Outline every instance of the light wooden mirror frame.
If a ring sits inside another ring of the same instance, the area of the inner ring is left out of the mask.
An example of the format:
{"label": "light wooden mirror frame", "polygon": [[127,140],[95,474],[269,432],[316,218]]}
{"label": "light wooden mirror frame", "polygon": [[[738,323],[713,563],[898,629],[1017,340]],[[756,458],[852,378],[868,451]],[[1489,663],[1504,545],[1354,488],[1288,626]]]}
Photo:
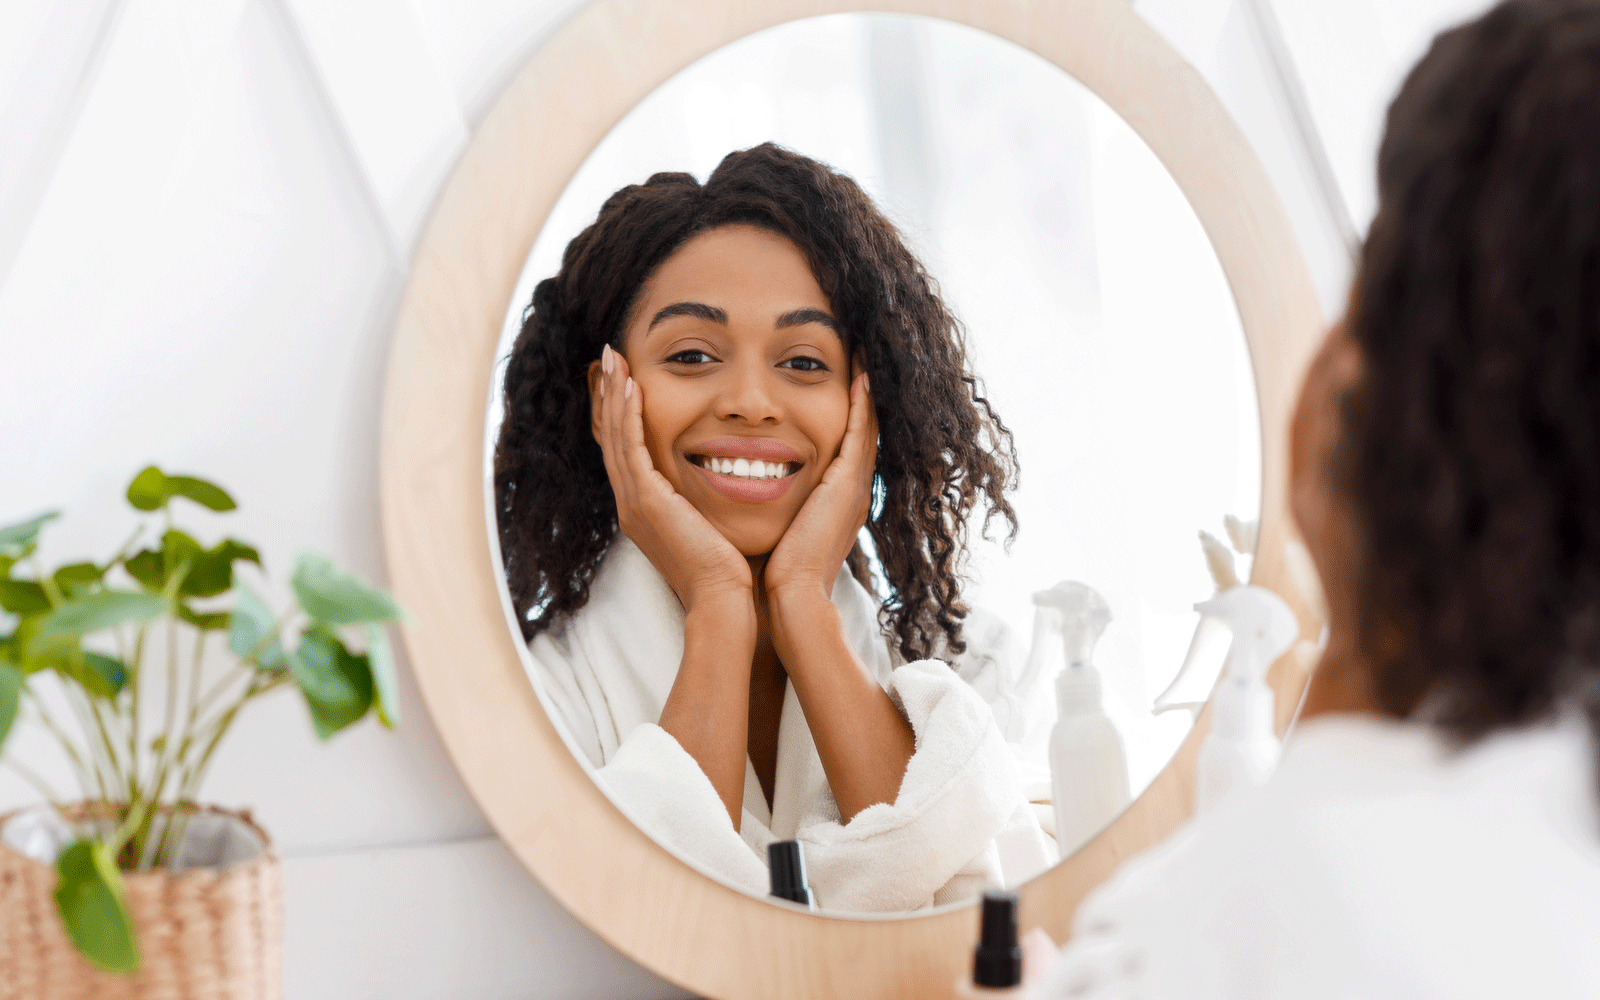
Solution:
{"label": "light wooden mirror frame", "polygon": [[[577,11],[536,51],[479,127],[440,195],[416,253],[395,327],[383,409],[380,469],[383,524],[392,587],[411,614],[403,636],[424,701],[458,771],[506,845],[564,907],[625,955],[682,987],[715,998],[942,997],[969,963],[977,916],[972,905],[920,915],[872,918],[806,914],[747,895],[696,872],[641,831],[603,794],[556,732],[523,668],[500,599],[485,519],[484,422],[495,353],[511,295],[528,254],[553,205],[589,153],[630,109],[670,76],[704,55],[757,31],[810,16],[861,10],[926,15],[974,27],[1030,49],[1082,82],[1136,130],[1176,180],[1209,236],[1235,299],[1255,372],[1263,448],[1260,540],[1251,578],[1282,593],[1296,608],[1308,636],[1315,626],[1287,579],[1283,543],[1292,536],[1286,497],[1287,424],[1295,393],[1323,325],[1312,283],[1285,211],[1242,133],[1197,73],[1121,0],[598,0]],[[1072,857],[1021,887],[1023,927],[1039,926],[1064,941],[1076,904],[1126,858],[1163,838],[1192,814],[1194,761],[1209,717],[1203,715],[1174,758],[1126,812]],[[1282,732],[1296,708],[1307,677],[1288,656],[1272,672]]]}

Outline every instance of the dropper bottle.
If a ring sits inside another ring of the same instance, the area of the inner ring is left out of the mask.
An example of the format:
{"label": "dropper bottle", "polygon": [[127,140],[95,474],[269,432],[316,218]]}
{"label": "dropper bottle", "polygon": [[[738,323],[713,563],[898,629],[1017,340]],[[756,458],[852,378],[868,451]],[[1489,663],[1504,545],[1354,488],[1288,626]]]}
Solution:
{"label": "dropper bottle", "polygon": [[996,1000],[1000,998],[1021,998],[1026,994],[1022,983],[1023,955],[1018,936],[1018,898],[1014,892],[988,891],[982,896],[980,935],[974,954],[973,971],[970,979],[963,979],[957,983],[957,994],[966,1000]]}

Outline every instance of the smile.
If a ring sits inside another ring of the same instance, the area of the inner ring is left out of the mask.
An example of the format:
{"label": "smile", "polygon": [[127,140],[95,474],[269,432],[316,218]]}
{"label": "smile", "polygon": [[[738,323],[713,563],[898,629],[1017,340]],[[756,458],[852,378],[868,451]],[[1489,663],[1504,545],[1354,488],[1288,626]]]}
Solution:
{"label": "smile", "polygon": [[738,479],[759,481],[784,479],[798,471],[801,463],[791,462],[770,462],[757,459],[732,458],[701,455],[689,455],[689,461],[702,469]]}

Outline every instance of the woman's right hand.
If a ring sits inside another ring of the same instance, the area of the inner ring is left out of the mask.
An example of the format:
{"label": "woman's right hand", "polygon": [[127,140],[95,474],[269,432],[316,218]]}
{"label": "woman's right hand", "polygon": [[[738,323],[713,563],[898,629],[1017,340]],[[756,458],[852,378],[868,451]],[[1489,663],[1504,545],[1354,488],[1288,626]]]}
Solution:
{"label": "woman's right hand", "polygon": [[597,435],[616,502],[620,529],[643,551],[672,587],[686,611],[734,602],[753,609],[753,579],[747,559],[697,510],[671,484],[656,468],[644,441],[642,389],[631,378],[626,359],[607,345],[603,352],[598,386],[601,396]]}

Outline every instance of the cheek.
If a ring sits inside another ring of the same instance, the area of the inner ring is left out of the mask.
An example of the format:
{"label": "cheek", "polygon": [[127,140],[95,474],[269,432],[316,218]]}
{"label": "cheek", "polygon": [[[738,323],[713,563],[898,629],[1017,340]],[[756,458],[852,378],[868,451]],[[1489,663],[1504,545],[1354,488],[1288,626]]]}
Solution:
{"label": "cheek", "polygon": [[800,428],[816,449],[819,460],[814,470],[817,482],[841,449],[848,424],[849,412],[849,400],[847,388],[842,388],[828,392],[824,398],[811,397],[793,412],[805,414]]}
{"label": "cheek", "polygon": [[671,479],[674,475],[675,461],[675,443],[692,420],[686,418],[683,394],[672,392],[669,386],[658,383],[644,388],[644,402],[642,417],[644,440],[656,468]]}

